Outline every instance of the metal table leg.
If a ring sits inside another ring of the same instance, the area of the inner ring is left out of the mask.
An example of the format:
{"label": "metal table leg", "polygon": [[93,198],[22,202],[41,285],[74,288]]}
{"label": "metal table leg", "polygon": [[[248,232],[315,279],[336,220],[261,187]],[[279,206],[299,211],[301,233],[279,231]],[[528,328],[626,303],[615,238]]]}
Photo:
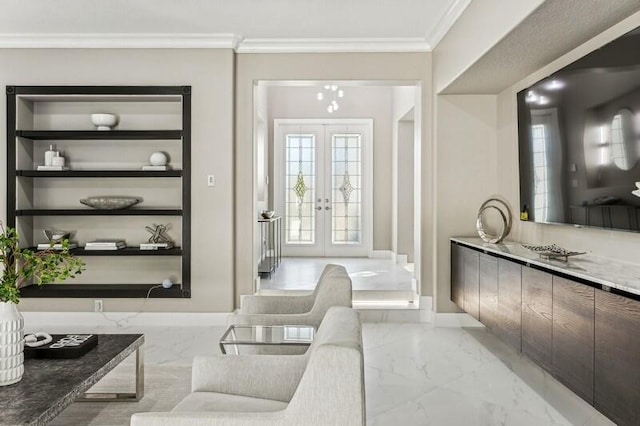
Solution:
{"label": "metal table leg", "polygon": [[136,388],[134,393],[111,393],[87,392],[76,400],[78,402],[136,402],[142,399],[144,395],[144,349],[142,345],[136,349]]}

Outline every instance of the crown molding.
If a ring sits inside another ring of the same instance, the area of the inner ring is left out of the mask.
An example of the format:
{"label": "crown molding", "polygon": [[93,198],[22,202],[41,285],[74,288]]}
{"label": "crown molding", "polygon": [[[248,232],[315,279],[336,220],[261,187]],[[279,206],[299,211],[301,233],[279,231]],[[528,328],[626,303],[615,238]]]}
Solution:
{"label": "crown molding", "polygon": [[69,33],[65,34],[45,33],[34,33],[30,34],[0,34],[0,48],[148,48],[205,48],[236,49],[241,41],[240,37],[233,34],[214,34],[182,33],[172,34],[138,33]]}
{"label": "crown molding", "polygon": [[100,33],[41,33],[31,34],[0,34],[0,48],[78,48],[107,49],[140,48],[144,49],[179,48],[232,49],[239,53],[307,53],[368,52],[423,52],[431,50],[431,45],[423,38],[349,38],[311,39],[243,38],[234,34],[199,34],[177,33],[173,34],[131,33],[104,34]]}
{"label": "crown molding", "polygon": [[470,4],[471,0],[455,0],[435,26],[427,35],[426,40],[434,50],[445,35],[451,28],[467,7]]}
{"label": "crown molding", "polygon": [[423,38],[352,38],[306,39],[244,38],[236,50],[239,53],[333,53],[346,52],[350,53],[357,52],[423,52],[432,50],[430,44]]}

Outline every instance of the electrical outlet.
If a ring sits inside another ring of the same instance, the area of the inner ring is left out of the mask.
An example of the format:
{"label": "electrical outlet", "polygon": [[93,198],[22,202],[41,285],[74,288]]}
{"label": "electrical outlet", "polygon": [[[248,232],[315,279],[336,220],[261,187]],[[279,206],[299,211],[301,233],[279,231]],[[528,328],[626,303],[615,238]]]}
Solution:
{"label": "electrical outlet", "polygon": [[215,175],[208,175],[207,178],[207,185],[210,187],[214,187],[215,185]]}
{"label": "electrical outlet", "polygon": [[103,312],[103,300],[94,300],[94,312]]}

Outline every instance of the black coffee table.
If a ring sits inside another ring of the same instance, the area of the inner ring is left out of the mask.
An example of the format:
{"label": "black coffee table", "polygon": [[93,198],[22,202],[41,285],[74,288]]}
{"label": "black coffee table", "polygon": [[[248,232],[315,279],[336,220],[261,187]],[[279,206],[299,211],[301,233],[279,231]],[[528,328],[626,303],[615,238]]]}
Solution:
{"label": "black coffee table", "polygon": [[[72,403],[78,401],[137,401],[144,396],[144,357],[143,352],[144,334],[100,334],[98,345],[82,357],[74,359],[25,359],[25,372],[21,381],[15,384],[0,388],[0,425],[45,425]],[[136,393],[86,393],[86,391],[119,364],[135,351],[136,353]]]}

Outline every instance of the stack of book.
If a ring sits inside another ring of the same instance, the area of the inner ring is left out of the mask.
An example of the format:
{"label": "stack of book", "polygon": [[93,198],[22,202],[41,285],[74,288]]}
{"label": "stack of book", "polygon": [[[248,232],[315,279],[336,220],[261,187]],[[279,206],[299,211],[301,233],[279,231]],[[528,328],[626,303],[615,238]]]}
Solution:
{"label": "stack of book", "polygon": [[[52,244],[48,242],[46,243],[39,243],[37,247],[37,250],[62,250],[64,246],[60,243]],[[71,241],[68,245],[69,250],[70,249],[74,249],[78,247],[79,246],[75,243],[71,243]]]}
{"label": "stack of book", "polygon": [[126,244],[124,240],[120,239],[98,239],[90,242],[87,242],[85,246],[85,250],[118,250],[126,248]]}
{"label": "stack of book", "polygon": [[170,249],[174,247],[174,243],[173,242],[170,242],[166,243],[141,243],[140,246],[140,250],[153,250],[166,249]]}
{"label": "stack of book", "polygon": [[68,171],[69,169],[68,167],[60,166],[52,166],[38,165],[37,167],[37,171]]}
{"label": "stack of book", "polygon": [[168,166],[166,165],[156,166],[150,165],[146,165],[142,167],[143,172],[144,171],[165,171],[169,170]]}

